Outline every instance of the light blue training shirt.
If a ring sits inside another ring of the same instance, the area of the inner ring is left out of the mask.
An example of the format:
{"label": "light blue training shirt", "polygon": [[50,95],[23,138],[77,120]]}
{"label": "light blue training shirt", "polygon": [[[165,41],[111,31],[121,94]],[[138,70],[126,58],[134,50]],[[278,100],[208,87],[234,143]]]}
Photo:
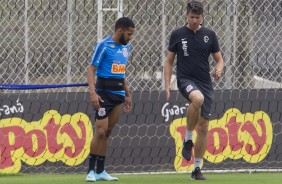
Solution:
{"label": "light blue training shirt", "polygon": [[[126,66],[128,61],[128,59],[130,52],[130,44],[125,45],[119,44],[117,44],[112,38],[112,34],[101,41],[97,43],[91,62],[91,64],[97,68],[96,72],[96,76],[104,78],[120,78],[124,79],[125,77]],[[112,93],[121,95],[125,96],[125,91],[120,91],[106,90]]]}

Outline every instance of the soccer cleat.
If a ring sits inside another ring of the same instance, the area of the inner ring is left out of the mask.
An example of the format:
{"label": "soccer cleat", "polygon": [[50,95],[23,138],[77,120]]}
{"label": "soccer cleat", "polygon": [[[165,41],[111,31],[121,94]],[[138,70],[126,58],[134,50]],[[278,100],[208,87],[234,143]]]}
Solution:
{"label": "soccer cleat", "polygon": [[207,179],[203,176],[199,167],[196,167],[194,170],[193,172],[192,170],[191,179],[196,180],[205,180]]}
{"label": "soccer cleat", "polygon": [[96,181],[95,174],[93,170],[91,170],[88,174],[86,178],[86,181],[89,182],[95,182]]}
{"label": "soccer cleat", "polygon": [[184,158],[189,161],[191,160],[192,152],[193,143],[192,140],[188,140],[186,143],[184,140],[183,144],[182,153],[183,158]]}
{"label": "soccer cleat", "polygon": [[97,181],[118,181],[118,178],[110,176],[105,170],[101,173],[99,174],[96,173],[95,176]]}

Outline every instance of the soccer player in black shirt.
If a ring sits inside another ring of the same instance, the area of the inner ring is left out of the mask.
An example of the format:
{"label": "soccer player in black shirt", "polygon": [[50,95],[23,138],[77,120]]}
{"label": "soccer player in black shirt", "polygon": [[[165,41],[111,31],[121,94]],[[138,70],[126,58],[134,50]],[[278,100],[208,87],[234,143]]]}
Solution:
{"label": "soccer player in black shirt", "polygon": [[[203,157],[206,150],[207,142],[208,125],[210,116],[211,107],[214,95],[210,73],[210,65],[208,59],[211,53],[216,63],[213,75],[217,81],[220,79],[224,64],[221,52],[219,46],[216,34],[213,30],[206,28],[201,25],[203,18],[203,3],[193,0],[187,3],[187,25],[173,31],[170,38],[167,56],[164,66],[165,87],[167,100],[170,96],[170,87],[173,64],[175,56],[177,55],[176,71],[177,83],[178,88],[181,93],[190,103],[187,109],[187,126],[185,138],[183,144],[182,155],[187,160],[191,160],[192,148],[194,145],[194,169],[192,172],[192,179],[201,180],[207,179],[202,174],[200,169],[203,161]],[[193,143],[193,133],[196,126],[197,126],[197,136],[195,146]]]}

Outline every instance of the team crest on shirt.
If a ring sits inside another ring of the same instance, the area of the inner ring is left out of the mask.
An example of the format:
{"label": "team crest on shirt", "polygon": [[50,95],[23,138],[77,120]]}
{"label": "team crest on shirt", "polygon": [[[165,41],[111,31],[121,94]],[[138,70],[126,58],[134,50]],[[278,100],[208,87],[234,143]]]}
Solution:
{"label": "team crest on shirt", "polygon": [[123,48],[122,51],[124,57],[128,57],[129,54],[127,48]]}
{"label": "team crest on shirt", "polygon": [[209,40],[209,37],[208,36],[204,36],[204,41],[206,44]]}

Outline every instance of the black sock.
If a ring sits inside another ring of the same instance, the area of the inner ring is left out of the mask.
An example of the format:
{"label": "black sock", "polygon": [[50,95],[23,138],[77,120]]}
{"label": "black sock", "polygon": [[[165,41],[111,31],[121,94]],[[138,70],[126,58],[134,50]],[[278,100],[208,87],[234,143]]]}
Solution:
{"label": "black sock", "polygon": [[97,155],[93,154],[90,153],[89,156],[89,163],[88,174],[92,169],[94,172],[95,162],[96,164]]}
{"label": "black sock", "polygon": [[105,156],[97,156],[97,166],[96,173],[99,174],[103,172],[104,170],[105,160]]}

